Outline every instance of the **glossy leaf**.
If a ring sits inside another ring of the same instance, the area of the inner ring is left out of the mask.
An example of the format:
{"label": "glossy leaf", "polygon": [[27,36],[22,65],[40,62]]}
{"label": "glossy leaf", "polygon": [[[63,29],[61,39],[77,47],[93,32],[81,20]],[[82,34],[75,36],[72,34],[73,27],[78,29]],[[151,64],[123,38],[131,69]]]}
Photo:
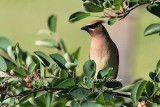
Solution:
{"label": "glossy leaf", "polygon": [[51,107],[52,97],[52,93],[47,93],[45,97],[46,99],[46,106],[44,107]]}
{"label": "glossy leaf", "polygon": [[146,36],[158,33],[160,33],[160,23],[155,23],[150,25],[145,29],[144,34]]}
{"label": "glossy leaf", "polygon": [[104,8],[108,8],[112,7],[112,5],[109,0],[108,0],[104,2],[103,5]]}
{"label": "glossy leaf", "polygon": [[80,47],[75,50],[77,51],[74,51],[71,55],[71,59],[74,63],[75,60],[79,60],[78,59],[80,51]]}
{"label": "glossy leaf", "polygon": [[103,85],[106,86],[108,88],[118,89],[122,87],[122,83],[118,81],[114,80],[112,80],[114,81],[110,80],[108,81]]}
{"label": "glossy leaf", "polygon": [[7,70],[7,65],[4,59],[2,59],[4,58],[0,56],[0,70],[5,71]]}
{"label": "glossy leaf", "polygon": [[15,68],[14,73],[17,75],[22,76],[26,76],[26,71],[24,69],[20,68]]}
{"label": "glossy leaf", "polygon": [[96,102],[100,104],[105,105],[105,101],[104,97],[102,93],[101,93],[97,96],[96,101]]}
{"label": "glossy leaf", "polygon": [[29,98],[33,97],[33,94],[28,94],[30,95],[25,95],[24,97],[20,98],[19,102],[22,103],[27,102]]}
{"label": "glossy leaf", "polygon": [[146,92],[148,97],[152,96],[154,92],[154,84],[152,82],[148,81],[145,88],[146,88]]}
{"label": "glossy leaf", "polygon": [[78,21],[90,16],[90,13],[87,13],[79,11],[80,12],[76,12],[72,14],[69,18],[69,22],[72,23],[76,22],[77,21]]}
{"label": "glossy leaf", "polygon": [[66,88],[71,87],[75,85],[74,79],[73,78],[69,78],[65,80],[60,83],[55,87],[59,88]]}
{"label": "glossy leaf", "polygon": [[114,101],[114,97],[111,95],[104,92],[103,94],[105,101],[106,104],[109,105],[114,106],[115,105]]}
{"label": "glossy leaf", "polygon": [[91,60],[89,60],[85,62],[83,66],[83,70],[85,75],[89,78],[93,77],[96,69],[96,65],[95,61]]}
{"label": "glossy leaf", "polygon": [[52,87],[56,87],[57,85],[65,80],[65,78],[56,78],[52,80]]}
{"label": "glossy leaf", "polygon": [[80,107],[80,105],[77,101],[73,100],[71,103],[71,107]]}
{"label": "glossy leaf", "polygon": [[130,92],[132,88],[134,85],[135,84],[130,84],[128,85],[127,85],[121,88],[120,90],[124,92]]}
{"label": "glossy leaf", "polygon": [[60,70],[59,73],[59,77],[62,78],[67,78],[68,76],[68,72],[65,70]]}
{"label": "glossy leaf", "polygon": [[50,65],[49,58],[46,54],[40,51],[36,51],[34,52],[37,57],[45,66],[49,66]]}
{"label": "glossy leaf", "polygon": [[9,46],[11,46],[11,42],[6,38],[4,37],[0,37],[0,49],[1,49],[6,52],[7,52],[8,45]]}
{"label": "glossy leaf", "polygon": [[91,91],[88,89],[83,88],[79,88],[74,90],[73,90],[69,93],[71,94],[73,98],[75,98],[79,100],[85,100],[88,95],[90,95]]}
{"label": "glossy leaf", "polygon": [[157,16],[160,18],[160,2],[156,2],[152,4],[149,4],[147,7],[147,9],[148,11]]}
{"label": "glossy leaf", "polygon": [[116,22],[117,18],[115,17],[111,17],[108,21],[108,25],[112,25]]}
{"label": "glossy leaf", "polygon": [[63,56],[59,54],[51,54],[50,56],[57,64],[61,69],[67,69],[65,66],[65,65],[67,62]]}
{"label": "glossy leaf", "polygon": [[51,15],[48,19],[48,26],[51,32],[56,32],[57,19],[58,18],[54,15]]}
{"label": "glossy leaf", "polygon": [[93,3],[89,1],[85,1],[83,4],[83,7],[86,11],[91,12],[103,12],[104,8],[94,4],[95,3]]}
{"label": "glossy leaf", "polygon": [[59,47],[58,43],[54,40],[49,39],[45,39],[43,40],[37,40],[35,43],[35,45],[47,47],[52,48],[58,48]]}
{"label": "glossy leaf", "polygon": [[[110,76],[111,72],[112,74],[113,68],[111,67],[104,69],[99,72],[98,74],[98,78],[102,78],[106,77]],[[111,77],[107,78],[109,79]]]}
{"label": "glossy leaf", "polygon": [[103,107],[105,106],[94,102],[85,101],[87,102],[83,102],[81,105],[81,107]]}
{"label": "glossy leaf", "polygon": [[28,70],[31,74],[35,69],[36,65],[34,62],[33,62],[29,65]]}
{"label": "glossy leaf", "polygon": [[86,97],[88,101],[95,101],[97,97],[99,94],[98,92],[95,92]]}
{"label": "glossy leaf", "polygon": [[15,56],[13,51],[12,46],[8,46],[7,51],[8,55],[12,58],[11,59],[15,60]]}
{"label": "glossy leaf", "polygon": [[68,61],[65,65],[66,68],[72,70],[74,70],[77,65],[77,64],[69,62]]}
{"label": "glossy leaf", "polygon": [[138,101],[141,95],[144,90],[147,83],[147,81],[145,80],[141,80],[137,82],[136,82],[132,89],[131,90],[131,98],[134,104],[136,104]]}

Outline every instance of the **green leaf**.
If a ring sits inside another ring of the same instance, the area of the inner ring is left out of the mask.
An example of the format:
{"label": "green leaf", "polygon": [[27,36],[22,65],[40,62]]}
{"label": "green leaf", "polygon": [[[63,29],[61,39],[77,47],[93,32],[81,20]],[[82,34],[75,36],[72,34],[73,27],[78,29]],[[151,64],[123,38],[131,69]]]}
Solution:
{"label": "green leaf", "polygon": [[144,90],[147,83],[147,81],[145,80],[141,80],[137,82],[136,82],[132,89],[131,90],[131,98],[134,104],[136,104],[141,96]]}
{"label": "green leaf", "polygon": [[69,78],[65,80],[60,83],[55,87],[59,88],[66,88],[71,87],[75,85],[75,82],[73,78]]}
{"label": "green leaf", "polygon": [[65,65],[66,68],[72,70],[74,70],[77,65],[77,64],[69,62],[68,61]]}
{"label": "green leaf", "polygon": [[74,97],[76,99],[81,100],[85,100],[88,95],[90,95],[91,91],[88,89],[83,88],[79,88],[74,90],[73,89],[70,93],[70,96],[71,94],[73,98]]}
{"label": "green leaf", "polygon": [[83,70],[85,75],[89,78],[93,77],[96,69],[96,64],[94,60],[89,60],[85,62],[83,66]]}
{"label": "green leaf", "polygon": [[109,0],[108,0],[103,3],[103,7],[106,8],[112,7],[112,5]]}
{"label": "green leaf", "polygon": [[124,0],[114,0],[113,6],[114,5],[115,6],[114,10],[119,10]]}
{"label": "green leaf", "polygon": [[152,72],[151,73],[150,71],[149,76],[154,82],[155,80],[156,73]]}
{"label": "green leaf", "polygon": [[72,14],[69,18],[69,22],[72,23],[76,22],[85,18],[89,17],[90,15],[90,13],[87,13],[79,11],[80,12],[76,12]]}
{"label": "green leaf", "polygon": [[116,22],[117,18],[115,17],[111,17],[108,21],[108,25],[112,25]]}
{"label": "green leaf", "polygon": [[156,77],[156,82],[160,83],[160,73],[158,73],[158,75]]}
{"label": "green leaf", "polygon": [[152,4],[149,4],[147,7],[147,9],[148,11],[157,16],[160,17],[160,2],[156,2]]}
{"label": "green leaf", "polygon": [[66,107],[64,102],[58,101],[59,102],[55,101],[52,106],[53,107]]}
{"label": "green leaf", "polygon": [[54,15],[51,15],[48,19],[48,26],[50,31],[52,32],[56,32],[57,19],[58,18]]}
{"label": "green leaf", "polygon": [[105,105],[105,101],[104,97],[102,93],[101,93],[97,96],[96,101],[96,102],[100,104]]}
{"label": "green leaf", "polygon": [[98,78],[101,78],[108,77],[108,79],[111,77],[109,77],[113,70],[113,67],[108,67],[108,68],[101,70],[98,74]]}
{"label": "green leaf", "polygon": [[9,46],[11,46],[12,45],[10,41],[6,38],[4,37],[0,37],[0,49],[1,49],[6,52],[7,52],[8,45]]}
{"label": "green leaf", "polygon": [[114,5],[121,5],[122,4],[124,0],[114,0]]}
{"label": "green leaf", "polygon": [[73,100],[71,103],[71,107],[80,107],[80,105],[77,101]]}
{"label": "green leaf", "polygon": [[52,48],[59,48],[59,47],[58,43],[54,40],[49,39],[45,39],[43,40],[37,40],[35,43],[35,45],[47,47]]}
{"label": "green leaf", "polygon": [[[47,91],[39,91],[41,92],[37,92],[35,95],[35,98],[37,98],[43,95],[47,94]],[[25,94],[25,93],[24,92],[24,94]]]}
{"label": "green leaf", "polygon": [[103,94],[105,101],[106,104],[109,105],[114,106],[115,105],[114,101],[114,97],[109,94],[108,94],[104,92]]}
{"label": "green leaf", "polygon": [[145,29],[144,34],[146,36],[158,33],[160,33],[160,23],[154,23],[150,25]]}
{"label": "green leaf", "polygon": [[63,56],[59,54],[51,54],[50,56],[57,64],[61,69],[65,69],[66,71],[67,67],[66,69],[65,65],[67,62]]}
{"label": "green leaf", "polygon": [[59,73],[59,77],[62,78],[67,78],[68,76],[68,72],[65,70],[60,70]]}
{"label": "green leaf", "polygon": [[104,8],[94,4],[94,3],[89,1],[85,1],[83,4],[83,7],[86,11],[91,12],[103,12]]}
{"label": "green leaf", "polygon": [[65,78],[56,78],[54,79],[53,79],[51,83],[52,83],[52,87],[56,87],[57,85],[65,80]]}
{"label": "green leaf", "polygon": [[5,81],[5,77],[2,77],[1,75],[0,80],[0,84],[3,84],[1,83]]}
{"label": "green leaf", "polygon": [[136,5],[139,1],[140,0],[129,0],[129,8],[130,8]]}
{"label": "green leaf", "polygon": [[30,95],[25,95],[24,97],[20,98],[19,103],[23,103],[27,102],[29,98],[33,97],[33,94],[28,94]]}
{"label": "green leaf", "polygon": [[40,77],[43,78],[44,78],[45,74],[45,68],[40,62]]}
{"label": "green leaf", "polygon": [[50,65],[49,58],[46,54],[40,51],[36,51],[34,52],[37,57],[45,66],[49,66]]}
{"label": "green leaf", "polygon": [[7,65],[4,59],[2,59],[4,58],[0,56],[0,70],[5,71],[7,70]]}
{"label": "green leaf", "polygon": [[86,97],[88,101],[95,101],[97,97],[99,94],[98,92],[95,92]]}
{"label": "green leaf", "polygon": [[80,51],[80,47],[75,50],[77,51],[74,51],[71,55],[71,59],[74,63],[75,60],[79,60],[78,59]]}
{"label": "green leaf", "polygon": [[154,91],[154,86],[153,82],[148,81],[145,88],[146,90],[147,96],[150,97],[153,95]]}
{"label": "green leaf", "polygon": [[16,67],[14,71],[15,75],[26,76],[26,71],[23,69],[19,67],[17,67],[17,69]]}
{"label": "green leaf", "polygon": [[35,69],[36,65],[34,62],[33,62],[29,65],[28,70],[31,74]]}
{"label": "green leaf", "polygon": [[81,105],[81,107],[103,107],[105,106],[94,102],[85,101],[87,102],[83,102]]}
{"label": "green leaf", "polygon": [[130,92],[132,88],[134,85],[135,84],[130,84],[128,85],[127,85],[121,88],[120,90],[124,92]]}
{"label": "green leaf", "polygon": [[22,60],[23,54],[23,53],[19,45],[19,43],[16,43],[16,44],[13,48],[15,55],[15,59],[18,65],[18,66],[22,66],[23,58]]}
{"label": "green leaf", "polygon": [[114,80],[113,81],[109,79],[109,81],[108,81],[103,85],[106,86],[108,88],[118,89],[122,87],[122,83],[118,81]]}
{"label": "green leaf", "polygon": [[44,107],[51,107],[52,97],[52,93],[47,93],[45,97],[46,99],[46,106]]}
{"label": "green leaf", "polygon": [[15,56],[13,51],[12,46],[8,46],[7,51],[8,55],[12,58],[11,59],[15,60]]}

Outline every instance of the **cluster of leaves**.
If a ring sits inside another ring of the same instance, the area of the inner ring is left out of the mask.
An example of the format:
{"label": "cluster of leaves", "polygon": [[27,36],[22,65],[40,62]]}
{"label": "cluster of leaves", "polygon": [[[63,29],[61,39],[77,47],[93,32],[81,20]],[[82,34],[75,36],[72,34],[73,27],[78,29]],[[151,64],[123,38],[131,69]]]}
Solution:
{"label": "cluster of leaves", "polygon": [[[83,0],[83,8],[86,12],[79,11],[72,14],[69,18],[69,22],[73,23],[82,19],[86,18],[90,16],[95,16],[92,14],[99,13],[103,13],[103,15],[100,15],[97,17],[102,18],[107,18],[108,20],[108,25],[111,25],[115,23],[118,18],[120,20],[126,17],[131,11],[138,7],[142,5],[146,5],[146,9],[151,13],[159,18],[160,18],[160,1],[158,0]],[[145,29],[144,34],[145,36],[153,34],[160,33],[160,23],[154,23],[150,25]]]}
{"label": "cluster of leaves", "polygon": [[[94,76],[96,68],[95,62],[91,60],[86,61],[83,66],[83,76],[77,76],[76,73],[80,48],[76,49],[72,54],[68,52],[63,41],[56,33],[56,29],[57,17],[52,14],[48,19],[48,25],[49,29],[47,34],[51,36],[55,37],[55,39],[48,39],[40,40],[36,41],[36,45],[57,49],[55,53],[48,55],[40,51],[35,51],[33,55],[26,52],[21,49],[18,43],[14,46],[12,46],[11,42],[7,39],[3,37],[0,37],[0,94],[0,102],[2,107],[63,107],[67,106],[74,107],[88,107],[92,106],[97,107],[103,107],[108,105],[113,106],[117,105],[121,106],[132,107],[136,105],[140,101],[144,101],[146,105],[151,105],[149,106],[160,104],[159,98],[160,96],[159,84],[160,82],[160,62],[158,62],[157,67],[155,71],[150,73],[152,81],[142,80],[138,80],[130,85],[123,87],[121,81],[115,80],[107,76],[112,72],[112,68],[108,68],[103,70],[99,72],[97,80],[94,80]],[[133,102],[125,103],[125,97],[130,99]],[[51,58],[54,62],[50,61]]]}

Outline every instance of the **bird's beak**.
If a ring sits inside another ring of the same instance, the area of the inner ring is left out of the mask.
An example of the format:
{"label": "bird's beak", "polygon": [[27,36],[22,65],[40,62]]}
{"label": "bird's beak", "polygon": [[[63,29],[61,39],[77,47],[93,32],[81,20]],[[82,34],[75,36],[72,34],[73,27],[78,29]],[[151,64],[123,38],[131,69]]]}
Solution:
{"label": "bird's beak", "polygon": [[88,27],[86,26],[82,27],[81,30],[83,30],[88,31]]}

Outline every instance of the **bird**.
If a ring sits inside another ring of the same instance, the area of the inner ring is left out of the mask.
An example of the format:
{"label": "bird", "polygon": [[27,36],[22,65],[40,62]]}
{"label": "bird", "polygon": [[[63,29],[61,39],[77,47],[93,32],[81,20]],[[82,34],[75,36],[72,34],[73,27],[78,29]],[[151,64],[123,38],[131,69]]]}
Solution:
{"label": "bird", "polygon": [[94,77],[94,79],[97,79],[98,72],[102,70],[106,69],[110,67],[114,68],[113,69],[110,74],[109,77],[113,79],[115,79],[117,77],[119,66],[119,53],[118,49],[116,45],[110,37],[106,29],[102,24],[107,22],[104,20],[91,20],[87,25],[82,27],[81,30],[85,30],[86,31],[90,34],[91,38],[91,43],[90,47],[89,56],[90,60],[94,60],[96,64],[96,71]]}

